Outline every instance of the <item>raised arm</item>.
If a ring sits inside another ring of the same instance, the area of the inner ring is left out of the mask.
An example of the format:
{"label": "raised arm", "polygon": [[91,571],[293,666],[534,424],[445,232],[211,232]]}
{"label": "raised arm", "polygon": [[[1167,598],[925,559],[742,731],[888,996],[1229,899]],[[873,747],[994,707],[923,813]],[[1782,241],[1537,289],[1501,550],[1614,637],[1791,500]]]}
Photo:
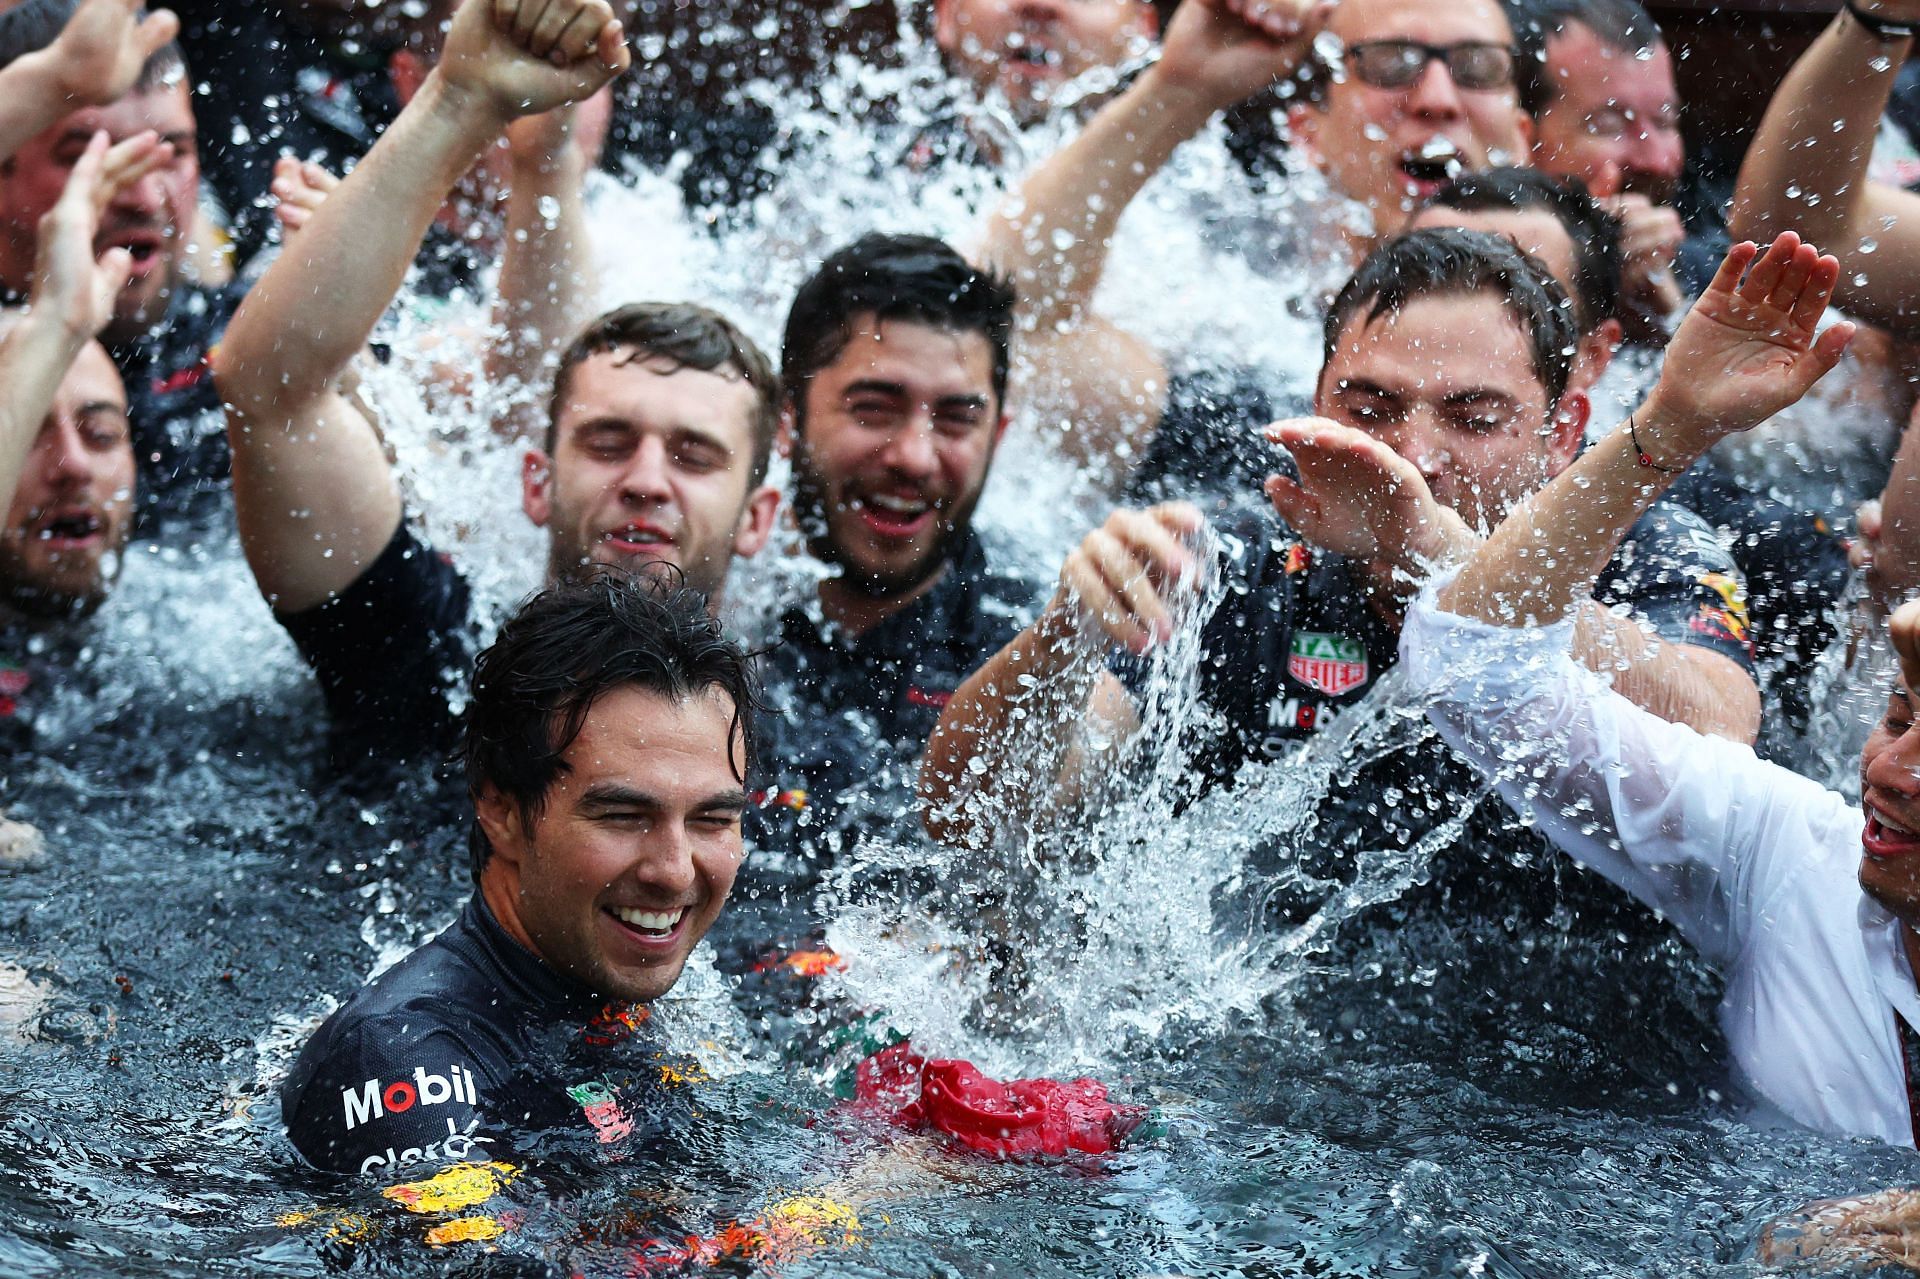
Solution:
{"label": "raised arm", "polygon": [[0,159],[11,155],[24,143],[79,108],[111,104],[131,89],[149,58],[176,36],[180,25],[173,12],[163,9],[142,13],[142,0],[83,0],[57,37],[48,47],[22,56],[0,70]]}
{"label": "raised arm", "polygon": [[1311,0],[1187,0],[1168,25],[1160,59],[1096,114],[1076,139],[1037,168],[991,220],[984,253],[999,268],[1012,273],[1018,285],[1023,315],[1038,332],[1082,319],[1101,278],[1115,226],[1147,181],[1164,166],[1180,143],[1196,134],[1213,115],[1291,73],[1304,57],[1321,11]]}
{"label": "raised arm", "polygon": [[288,614],[316,606],[351,584],[389,542],[402,515],[397,485],[375,428],[335,387],[399,288],[429,224],[455,182],[514,120],[590,96],[629,64],[621,27],[604,0],[466,0],[454,14],[441,62],[370,154],[312,214],[292,247],[275,261],[238,312],[216,356],[216,376],[229,405],[236,502],[243,545],[263,594]]}
{"label": "raised arm", "polygon": [[1204,527],[1197,509],[1176,502],[1144,511],[1118,510],[1067,557],[1055,596],[1041,616],[963,682],[944,709],[923,755],[918,784],[924,825],[942,843],[979,846],[990,838],[994,825],[1030,820],[1069,806],[1081,795],[1088,747],[1097,737],[1120,744],[1137,732],[1139,721],[1131,697],[1100,661],[1110,644],[1138,653],[1172,636],[1174,602],[1197,578],[1200,562],[1191,544]]}
{"label": "raised arm", "polygon": [[1572,615],[1587,599],[1593,582],[1632,525],[1670,484],[1721,438],[1751,428],[1797,400],[1839,360],[1854,327],[1841,322],[1816,338],[1816,326],[1831,297],[1839,271],[1838,263],[1785,231],[1762,255],[1751,242],[1736,245],[1671,342],[1661,377],[1640,409],[1513,513],[1472,557],[1440,598],[1442,609],[1499,626],[1513,627],[1554,623]]}
{"label": "raised arm", "polygon": [[[1789,228],[1830,249],[1846,266],[1836,297],[1842,308],[1901,333],[1913,333],[1920,322],[1920,196],[1866,179],[1874,141],[1894,82],[1913,40],[1880,36],[1844,9],[1797,63],[1776,92],[1743,162],[1728,224],[1734,235],[1764,241]],[[1913,0],[1858,0],[1861,10],[1897,22],[1920,22],[1920,4]]]}
{"label": "raised arm", "polygon": [[173,149],[149,131],[110,148],[106,133],[96,134],[73,169],[62,195],[39,225],[37,257],[28,312],[0,338],[0,470],[0,495],[11,500],[39,431],[72,362],[113,315],[114,300],[128,278],[132,260],[127,249],[110,249],[96,259],[93,246],[101,214],[122,189],[171,159]]}
{"label": "raised arm", "polygon": [[509,393],[506,410],[496,422],[496,429],[510,440],[537,439],[544,425],[542,390],[551,380],[561,348],[592,316],[596,292],[590,281],[593,263],[582,192],[589,162],[574,133],[576,109],[572,106],[516,121],[508,130],[511,171],[501,265],[493,317],[494,336],[486,355],[487,381]]}

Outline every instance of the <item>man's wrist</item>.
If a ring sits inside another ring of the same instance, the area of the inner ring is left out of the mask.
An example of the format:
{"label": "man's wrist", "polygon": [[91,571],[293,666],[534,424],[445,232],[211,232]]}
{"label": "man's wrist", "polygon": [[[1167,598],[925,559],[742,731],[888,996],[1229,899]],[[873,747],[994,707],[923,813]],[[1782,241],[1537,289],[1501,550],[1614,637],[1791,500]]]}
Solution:
{"label": "man's wrist", "polygon": [[480,88],[449,79],[438,67],[428,75],[415,99],[426,113],[442,120],[464,132],[469,132],[490,142],[504,132],[516,117],[515,113],[501,105],[493,95]]}
{"label": "man's wrist", "polygon": [[54,301],[37,295],[30,297],[25,313],[10,333],[20,344],[18,349],[34,351],[50,359],[60,359],[63,370],[96,335],[89,318],[75,316]]}
{"label": "man's wrist", "polygon": [[1407,568],[1423,575],[1452,566],[1470,556],[1483,540],[1469,528],[1457,512],[1436,503],[1436,512],[1422,521],[1419,533],[1412,548],[1414,563]]}
{"label": "man's wrist", "polygon": [[1657,383],[1653,392],[1622,424],[1621,432],[1631,434],[1631,447],[1654,469],[1671,473],[1683,472],[1708,451],[1722,434],[1715,423],[1695,421],[1688,415],[1673,411],[1662,401]]}
{"label": "man's wrist", "polygon": [[1850,20],[1877,41],[1885,43],[1911,38],[1920,31],[1920,23],[1910,19],[1900,19],[1882,16],[1874,11],[1871,0],[1843,0],[1845,12]]}

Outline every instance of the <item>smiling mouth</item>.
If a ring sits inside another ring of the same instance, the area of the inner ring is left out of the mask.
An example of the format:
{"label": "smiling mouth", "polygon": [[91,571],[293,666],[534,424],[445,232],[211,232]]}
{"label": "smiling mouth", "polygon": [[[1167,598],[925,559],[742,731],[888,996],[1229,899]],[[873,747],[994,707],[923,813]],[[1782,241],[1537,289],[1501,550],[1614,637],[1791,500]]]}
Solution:
{"label": "smiling mouth", "polygon": [[930,523],[935,513],[935,506],[925,498],[883,494],[870,494],[853,499],[848,505],[871,531],[884,539],[903,540],[917,535]]}
{"label": "smiling mouth", "polygon": [[642,553],[671,547],[675,541],[669,534],[650,526],[630,525],[607,533],[602,538],[603,542],[637,553]]}
{"label": "smiling mouth", "polygon": [[1398,167],[1408,183],[1423,194],[1429,194],[1458,176],[1465,166],[1464,159],[1457,148],[1444,138],[1434,138],[1419,148],[1403,156]]}
{"label": "smiling mouth", "polygon": [[609,906],[607,912],[629,931],[650,942],[663,942],[671,940],[679,931],[689,912],[689,907],[683,906],[664,911],[650,911],[627,907]]}
{"label": "smiling mouth", "polygon": [[35,537],[40,541],[66,547],[82,545],[98,539],[104,531],[104,521],[94,512],[80,511],[54,515],[41,523],[35,531]]}
{"label": "smiling mouth", "polygon": [[1882,860],[1920,854],[1920,833],[1913,832],[1886,818],[1875,807],[1867,806],[1866,821],[1862,836],[1863,849],[1869,857]]}

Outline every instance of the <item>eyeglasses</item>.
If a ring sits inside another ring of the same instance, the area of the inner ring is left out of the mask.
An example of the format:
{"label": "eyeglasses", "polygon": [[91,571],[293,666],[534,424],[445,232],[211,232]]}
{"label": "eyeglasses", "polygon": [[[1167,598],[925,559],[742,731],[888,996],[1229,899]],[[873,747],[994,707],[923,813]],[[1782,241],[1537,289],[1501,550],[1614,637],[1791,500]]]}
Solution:
{"label": "eyeglasses", "polygon": [[1482,92],[1508,87],[1513,83],[1514,52],[1509,46],[1487,42],[1462,42],[1449,45],[1435,45],[1406,40],[1379,40],[1356,43],[1346,49],[1346,65],[1362,82],[1380,89],[1403,90],[1412,87],[1424,74],[1429,63],[1441,60],[1457,88]]}

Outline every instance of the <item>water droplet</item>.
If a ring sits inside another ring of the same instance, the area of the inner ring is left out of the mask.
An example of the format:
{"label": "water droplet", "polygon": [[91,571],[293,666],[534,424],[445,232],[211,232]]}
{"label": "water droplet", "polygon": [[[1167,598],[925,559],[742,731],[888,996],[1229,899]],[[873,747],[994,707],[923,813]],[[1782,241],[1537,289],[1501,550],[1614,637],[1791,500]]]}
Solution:
{"label": "water droplet", "polygon": [[561,215],[561,207],[558,199],[550,195],[540,196],[537,202],[537,210],[542,220],[550,224],[557,222]]}

